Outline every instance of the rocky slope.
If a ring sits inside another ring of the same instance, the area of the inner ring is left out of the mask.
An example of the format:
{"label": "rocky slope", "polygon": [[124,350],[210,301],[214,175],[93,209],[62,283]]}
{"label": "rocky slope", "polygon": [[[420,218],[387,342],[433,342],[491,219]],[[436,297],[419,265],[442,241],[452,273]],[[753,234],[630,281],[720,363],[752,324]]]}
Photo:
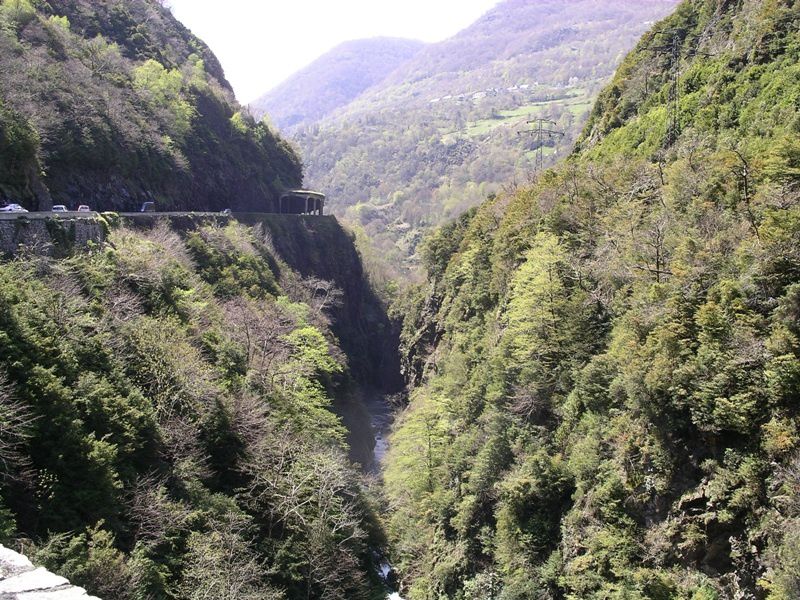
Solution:
{"label": "rocky slope", "polygon": [[0,199],[46,210],[54,201],[75,209],[79,203],[106,210],[137,210],[144,200],[155,200],[161,209],[261,209],[286,187],[298,186],[302,179],[300,161],[292,149],[266,126],[255,122],[237,103],[217,60],[205,45],[188,31],[157,0],[110,1],[67,0],[55,2],[16,0],[0,3]]}

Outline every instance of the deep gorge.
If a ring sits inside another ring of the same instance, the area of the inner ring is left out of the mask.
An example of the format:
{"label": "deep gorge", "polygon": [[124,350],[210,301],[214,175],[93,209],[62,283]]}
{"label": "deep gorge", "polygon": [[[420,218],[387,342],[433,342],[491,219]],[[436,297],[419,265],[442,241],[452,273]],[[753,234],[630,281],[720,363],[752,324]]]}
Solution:
{"label": "deep gorge", "polygon": [[[79,223],[11,215],[0,225],[0,542],[105,600],[385,600],[389,593],[411,600],[789,600],[800,597],[800,33],[800,4],[795,0],[685,0],[646,33],[599,95],[570,154],[472,206],[439,198],[455,210],[450,220],[433,222],[415,194],[375,194],[349,211],[365,220],[262,214],[280,190],[300,185],[303,166],[295,148],[236,102],[216,57],[157,1],[0,0],[0,200],[18,200],[31,209],[88,197],[102,211],[150,201],[163,208],[232,209],[233,214],[97,214]],[[363,119],[382,153],[351,145],[365,160],[398,154],[375,120]],[[366,177],[345,176],[347,186],[381,187],[385,181],[369,169]],[[432,126],[425,143],[444,148],[441,130]],[[588,73],[595,62],[567,44]],[[505,17],[527,3],[507,0]],[[459,138],[449,148],[483,148]]]}

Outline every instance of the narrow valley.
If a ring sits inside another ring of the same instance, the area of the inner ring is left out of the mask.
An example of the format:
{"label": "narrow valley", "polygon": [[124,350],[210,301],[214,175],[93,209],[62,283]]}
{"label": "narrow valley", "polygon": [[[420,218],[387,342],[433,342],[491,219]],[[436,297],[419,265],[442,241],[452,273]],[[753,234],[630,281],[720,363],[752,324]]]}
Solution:
{"label": "narrow valley", "polygon": [[[0,545],[0,600],[97,597],[101,600],[797,600],[800,585],[800,0],[501,0],[468,28],[432,43],[385,35],[329,45],[314,62],[250,107],[240,104],[218,56],[172,12],[224,21],[242,6],[175,8],[159,0],[0,0]],[[320,30],[321,5],[297,0],[307,12],[303,45],[372,13],[344,1]],[[264,22],[264,36],[278,38],[299,25],[279,21],[287,5],[244,1],[243,20]],[[256,56],[259,70],[287,56]]]}

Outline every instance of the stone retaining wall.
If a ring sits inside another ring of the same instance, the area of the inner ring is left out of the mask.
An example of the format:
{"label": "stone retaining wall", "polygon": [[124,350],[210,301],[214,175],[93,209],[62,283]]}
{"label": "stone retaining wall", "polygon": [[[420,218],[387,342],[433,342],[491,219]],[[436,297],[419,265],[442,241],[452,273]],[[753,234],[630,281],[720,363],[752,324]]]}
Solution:
{"label": "stone retaining wall", "polygon": [[105,240],[105,231],[102,221],[98,218],[64,218],[60,217],[42,218],[34,218],[23,216],[15,216],[15,218],[0,218],[0,256],[17,254],[22,245],[37,254],[53,256],[63,256],[71,254],[74,250],[86,247],[90,242],[101,243]]}

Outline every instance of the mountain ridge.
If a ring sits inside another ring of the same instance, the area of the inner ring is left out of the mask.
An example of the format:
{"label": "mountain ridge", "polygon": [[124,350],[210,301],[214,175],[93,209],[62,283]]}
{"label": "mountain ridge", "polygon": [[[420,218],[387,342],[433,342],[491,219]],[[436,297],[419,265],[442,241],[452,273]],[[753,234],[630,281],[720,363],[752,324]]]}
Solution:
{"label": "mountain ridge", "polygon": [[408,39],[387,37],[377,37],[346,41],[332,49],[250,104],[257,116],[267,115],[281,129],[290,130],[303,125],[311,125],[346,106],[371,87],[381,82],[393,71],[412,58],[426,45],[422,42]]}
{"label": "mountain ridge", "polygon": [[[547,164],[570,151],[599,88],[613,74],[614,66],[647,28],[643,22],[664,14],[675,3],[671,0],[639,4],[585,0],[567,5],[553,0],[544,3],[504,2],[462,32],[443,42],[432,44],[338,112],[315,125],[294,130],[292,136],[304,154],[308,185],[326,191],[332,211],[363,228],[392,262],[412,269],[418,261],[415,251],[423,233],[443,219],[452,218],[506,186],[525,181],[538,167],[538,146]],[[538,142],[532,132],[520,135],[537,116],[557,122],[552,128],[566,135]]]}
{"label": "mountain ridge", "polygon": [[157,0],[112,1],[97,3],[81,0],[47,3],[16,0],[0,4],[0,148],[13,159],[0,163],[0,199],[46,210],[55,202],[74,208],[83,203],[102,210],[136,210],[145,201],[156,201],[161,209],[261,210],[287,187],[298,187],[302,180],[302,166],[292,147],[264,124],[256,122],[236,101],[219,63],[206,45],[195,37]]}

